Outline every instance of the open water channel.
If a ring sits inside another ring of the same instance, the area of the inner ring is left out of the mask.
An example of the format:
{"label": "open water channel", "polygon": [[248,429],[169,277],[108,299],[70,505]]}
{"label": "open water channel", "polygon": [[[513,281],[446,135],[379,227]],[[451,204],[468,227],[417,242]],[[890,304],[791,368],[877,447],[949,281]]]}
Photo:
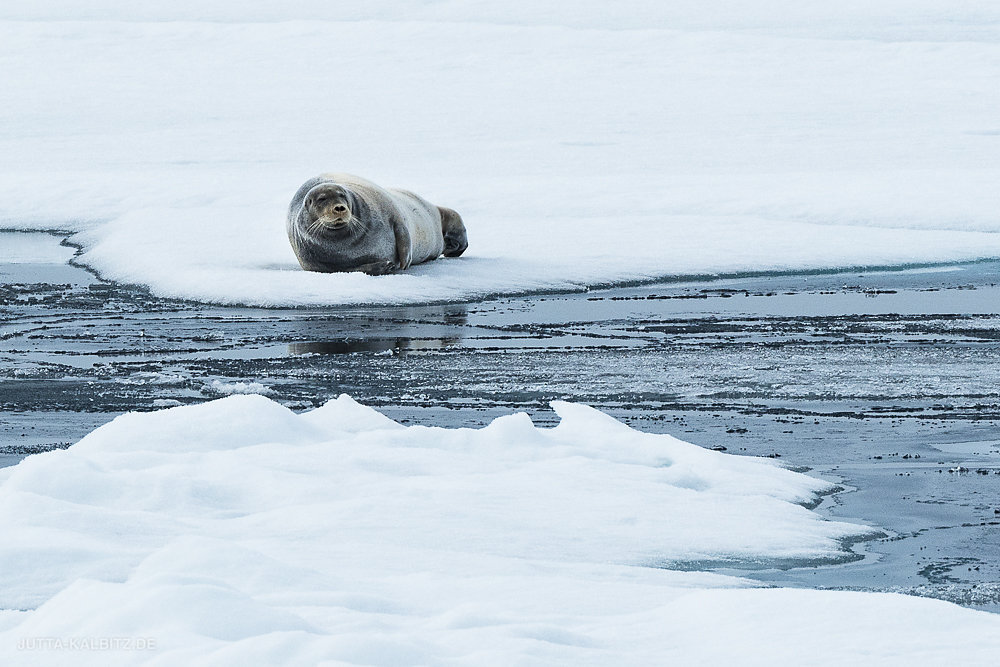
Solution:
{"label": "open water channel", "polygon": [[198,402],[241,391],[259,391],[294,409],[308,409],[344,392],[404,423],[477,427],[512,411],[527,411],[540,426],[555,423],[548,402],[557,399],[590,404],[643,431],[661,432],[738,455],[771,456],[842,485],[844,491],[824,498],[817,509],[825,516],[879,526],[885,537],[851,547],[859,558],[841,565],[779,569],[762,562],[733,572],[782,585],[894,591],[942,598],[980,609],[1000,612],[1000,262],[787,275],[696,277],[648,285],[405,308],[268,309],[225,307],[161,299],[136,286],[109,283],[70,263],[75,251],[54,234],[0,232],[0,463],[10,465],[30,453],[67,446],[120,413]]}

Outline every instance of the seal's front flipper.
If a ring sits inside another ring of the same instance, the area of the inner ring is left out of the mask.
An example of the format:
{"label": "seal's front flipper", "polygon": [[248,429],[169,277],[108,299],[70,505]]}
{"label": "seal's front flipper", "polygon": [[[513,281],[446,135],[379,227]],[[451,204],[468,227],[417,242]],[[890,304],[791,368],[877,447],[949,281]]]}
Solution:
{"label": "seal's front flipper", "polygon": [[444,247],[443,254],[447,257],[458,257],[467,249],[468,245],[467,233],[463,222],[459,214],[455,211],[451,209],[443,207],[438,207],[441,216],[442,226],[442,232],[444,240]]}
{"label": "seal's front flipper", "polygon": [[382,275],[394,272],[396,265],[394,261],[381,261],[362,265],[353,270],[360,271],[372,276]]}
{"label": "seal's front flipper", "polygon": [[396,264],[399,270],[404,270],[410,267],[412,262],[412,243],[409,231],[406,225],[401,220],[393,220],[392,223],[396,246]]}

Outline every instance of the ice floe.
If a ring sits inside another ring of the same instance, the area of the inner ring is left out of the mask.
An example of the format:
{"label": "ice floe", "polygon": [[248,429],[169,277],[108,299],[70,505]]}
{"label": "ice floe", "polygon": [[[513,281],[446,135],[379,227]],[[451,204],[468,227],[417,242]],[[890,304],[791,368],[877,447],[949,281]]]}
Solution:
{"label": "ice floe", "polygon": [[[6,664],[114,663],[313,664],[326,660],[366,664],[510,663],[617,664],[667,661],[843,664],[844,660],[981,659],[1000,648],[1000,617],[941,602],[897,595],[759,589],[750,581],[708,573],[666,569],[675,564],[835,562],[844,556],[843,540],[871,534],[870,527],[824,520],[803,506],[830,485],[771,461],[712,452],[665,435],[641,433],[585,405],[555,403],[561,422],[553,429],[536,428],[523,413],[502,417],[480,430],[403,426],[345,396],[298,415],[263,396],[238,395],[198,405],[123,415],[67,449],[35,455],[0,473],[0,659]],[[139,642],[112,650],[79,649],[104,637]]]}
{"label": "ice floe", "polygon": [[[1000,124],[1000,88],[983,84],[1000,78],[1000,10],[995,2],[802,2],[605,2],[411,3],[395,0],[348,5],[308,1],[280,9],[261,2],[179,3],[147,8],[112,0],[81,6],[52,0],[0,8],[0,61],[25,65],[6,68],[0,106],[0,227],[68,229],[83,249],[80,260],[110,279],[147,285],[160,295],[226,303],[306,305],[466,300],[501,293],[558,290],[676,275],[957,261],[1000,256]],[[468,254],[389,277],[310,274],[299,270],[284,234],[284,210],[295,189],[310,176],[329,170],[355,172],[384,186],[409,188],[464,214],[471,238]]]}

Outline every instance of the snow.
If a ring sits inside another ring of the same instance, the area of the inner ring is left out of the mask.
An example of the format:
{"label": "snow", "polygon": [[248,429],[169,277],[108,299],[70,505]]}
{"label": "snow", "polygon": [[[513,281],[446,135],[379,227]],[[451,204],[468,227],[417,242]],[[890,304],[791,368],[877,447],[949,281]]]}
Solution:
{"label": "snow", "polygon": [[253,381],[249,382],[224,382],[214,378],[210,383],[206,383],[202,388],[202,393],[223,395],[242,394],[260,394],[265,395],[273,393],[271,388],[261,383]]}
{"label": "snow", "polygon": [[[772,460],[726,455],[663,436],[638,432],[588,406],[554,403],[561,420],[555,429],[537,429],[524,413],[502,417],[479,430],[403,426],[345,396],[299,415],[260,395],[237,395],[198,405],[121,416],[67,449],[35,455],[0,473],[0,660],[5,664],[157,664],[316,664],[325,660],[365,664],[660,664],[674,660],[688,664],[839,664],[878,660],[893,664],[963,661],[981,665],[1000,648],[1000,617],[937,601],[896,595],[764,589],[747,580],[701,572],[662,569],[670,564],[835,562],[844,556],[841,540],[871,534],[872,528],[824,520],[800,504],[829,489],[829,483],[781,467]],[[123,642],[115,650],[91,648],[110,638]]]}
{"label": "snow", "polygon": [[[466,300],[494,294],[556,290],[681,275],[965,261],[1000,256],[1000,128],[995,113],[1000,100],[1000,6],[990,0],[852,2],[576,2],[318,2],[127,3],[116,0],[80,3],[46,1],[0,7],[0,57],[5,73],[0,108],[0,228],[72,230],[83,251],[80,260],[110,279],[144,284],[160,295],[226,303],[306,305]],[[325,275],[300,271],[284,234],[285,207],[299,184],[320,172],[354,172],[387,187],[405,187],[463,213],[471,244],[463,258],[436,261],[395,276]]]}

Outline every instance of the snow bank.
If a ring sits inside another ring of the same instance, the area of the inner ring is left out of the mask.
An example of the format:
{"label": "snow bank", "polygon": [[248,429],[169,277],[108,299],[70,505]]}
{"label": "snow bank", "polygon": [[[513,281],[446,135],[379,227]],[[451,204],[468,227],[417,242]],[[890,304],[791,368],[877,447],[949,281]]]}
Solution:
{"label": "snow bank", "polygon": [[[1000,7],[993,1],[787,2],[555,2],[336,3],[307,1],[291,6],[260,2],[75,3],[52,0],[0,7],[0,62],[6,63],[0,109],[0,226],[76,230],[83,261],[111,279],[146,284],[159,294],[227,303],[280,304],[379,303],[469,299],[490,294],[558,289],[682,274],[951,261],[1000,256],[1000,123],[1000,87]],[[387,186],[406,187],[462,212],[472,243],[466,257],[432,263],[400,276],[318,275],[299,271],[284,234],[284,210],[294,190],[309,177],[331,170],[354,172]]]}
{"label": "snow bank", "polygon": [[[33,456],[2,472],[0,511],[0,661],[39,664],[128,664],[155,660],[159,664],[313,664],[327,660],[366,664],[516,663],[605,664],[717,661],[839,663],[861,657],[901,661],[948,654],[949,659],[979,659],[1000,648],[1000,618],[929,600],[897,596],[749,589],[751,582],[700,572],[681,572],[645,566],[684,561],[834,560],[842,555],[838,540],[867,533],[866,527],[825,521],[799,505],[828,485],[763,460],[711,452],[664,435],[642,434],[586,406],[556,403],[562,422],[554,429],[536,429],[524,414],[503,417],[480,430],[404,427],[345,396],[299,416],[262,396],[239,395],[200,405],[119,417],[68,449]],[[132,642],[104,650],[86,649],[106,638]]]}

